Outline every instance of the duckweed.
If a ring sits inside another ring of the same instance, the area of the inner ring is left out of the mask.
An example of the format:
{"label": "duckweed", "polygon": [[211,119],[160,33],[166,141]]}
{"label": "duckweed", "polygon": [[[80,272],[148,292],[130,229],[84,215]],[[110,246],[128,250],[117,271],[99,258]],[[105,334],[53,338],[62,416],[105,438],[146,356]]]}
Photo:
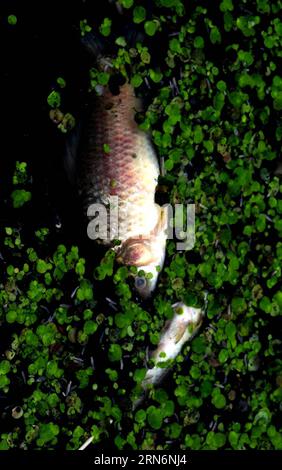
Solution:
{"label": "duckweed", "polygon": [[[73,245],[63,231],[59,236],[47,217],[28,228],[24,218],[33,203],[33,168],[18,160],[10,180],[11,197],[4,200],[6,212],[12,212],[14,220],[0,219],[0,388],[4,405],[1,409],[0,449],[77,449],[92,435],[95,450],[109,444],[117,449],[236,449],[282,449],[281,421],[279,417],[282,393],[281,346],[278,329],[282,308],[281,273],[282,246],[281,239],[281,175],[276,169],[281,159],[281,20],[282,1],[257,0],[252,2],[225,0],[217,3],[174,0],[153,0],[149,9],[146,2],[120,0],[110,5],[104,17],[76,18],[82,37],[94,30],[113,43],[116,51],[112,66],[131,82],[139,96],[145,96],[145,109],[136,116],[141,128],[150,132],[158,154],[163,159],[165,171],[160,178],[158,196],[171,203],[196,203],[196,242],[192,250],[179,252],[174,239],[168,242],[166,262],[154,296],[149,303],[141,303],[135,296],[129,269],[115,265],[113,252],[97,248],[101,257],[86,256],[83,244]],[[147,349],[155,349],[161,329],[172,315],[172,304],[180,300],[194,306],[205,306],[205,292],[207,296],[206,316],[200,332],[182,351],[164,382],[151,390],[134,412],[131,406],[140,395],[142,382],[148,363]],[[45,100],[52,110],[64,109],[71,78],[62,71],[54,76]],[[90,89],[107,84],[110,77],[90,65]],[[136,28],[143,39],[134,42],[116,25],[117,20]],[[76,124],[70,118],[58,129],[64,132]],[[18,25],[10,15],[8,21],[14,32]],[[111,151],[105,142],[104,152]],[[122,11],[117,13],[117,2]]]}

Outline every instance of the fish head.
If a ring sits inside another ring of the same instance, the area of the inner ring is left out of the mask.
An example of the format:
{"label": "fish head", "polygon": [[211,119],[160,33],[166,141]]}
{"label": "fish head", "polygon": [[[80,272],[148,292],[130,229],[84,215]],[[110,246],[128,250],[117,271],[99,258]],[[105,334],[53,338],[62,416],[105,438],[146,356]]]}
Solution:
{"label": "fish head", "polygon": [[203,313],[202,309],[188,306],[186,305],[182,302],[178,302],[172,306],[174,310],[175,313],[176,323],[186,323],[193,326],[197,327],[202,324],[204,314]]}
{"label": "fish head", "polygon": [[[134,284],[137,291],[140,296],[145,299],[150,297],[156,286],[159,272],[163,265],[165,254],[165,243],[159,243],[154,239],[151,240],[147,239],[142,239],[140,240],[132,240],[125,242],[118,254],[117,259],[118,262],[129,266],[134,266],[138,268],[138,272],[134,275]],[[141,272],[142,275],[137,274]]]}
{"label": "fish head", "polygon": [[[168,215],[166,209],[162,209],[156,205],[160,213],[157,225],[151,233],[146,237],[142,236],[138,239],[130,239],[124,242],[118,253],[117,261],[123,264],[138,267],[138,272],[134,275],[135,287],[139,295],[144,299],[149,298],[156,286],[159,273],[163,267],[166,249]],[[142,275],[138,274],[142,271]]]}
{"label": "fish head", "polygon": [[149,298],[154,290],[156,286],[159,273],[156,268],[156,264],[154,265],[144,266],[140,266],[139,273],[142,272],[142,275],[136,274],[134,277],[134,285],[136,290],[140,296],[144,299]]}
{"label": "fish head", "polygon": [[168,212],[166,207],[161,208],[157,205],[159,212],[159,217],[157,225],[146,241],[146,246],[150,254],[150,259],[148,256],[147,263],[138,266],[139,272],[142,271],[146,274],[141,276],[137,274],[135,277],[135,287],[140,296],[145,299],[150,297],[156,286],[159,274],[163,267],[165,258],[167,236],[168,236],[167,230],[168,226]]}
{"label": "fish head", "polygon": [[[148,263],[138,266],[138,272],[135,277],[134,283],[137,291],[140,296],[145,299],[150,297],[154,290],[155,290],[159,274],[163,266],[165,257],[165,244],[166,240],[164,238],[160,238],[156,240],[151,240],[150,247],[151,258]],[[142,275],[138,274],[139,273],[142,273]]]}

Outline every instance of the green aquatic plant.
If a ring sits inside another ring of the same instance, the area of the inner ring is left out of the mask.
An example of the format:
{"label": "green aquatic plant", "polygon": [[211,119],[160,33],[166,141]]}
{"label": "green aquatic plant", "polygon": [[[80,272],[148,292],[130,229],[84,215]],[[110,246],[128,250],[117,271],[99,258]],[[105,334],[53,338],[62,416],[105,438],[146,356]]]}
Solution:
{"label": "green aquatic plant", "polygon": [[[45,225],[36,227],[28,243],[18,211],[13,211],[15,224],[1,224],[0,324],[5,337],[0,366],[0,389],[11,404],[3,411],[0,449],[77,448],[92,435],[94,449],[110,441],[118,449],[249,449],[282,449],[281,426],[278,418],[282,396],[281,341],[276,331],[282,310],[281,273],[282,244],[281,240],[281,180],[275,169],[281,154],[281,77],[279,73],[281,53],[281,1],[256,0],[248,5],[243,1],[224,0],[212,6],[205,1],[193,2],[185,14],[184,2],[177,0],[154,0],[150,10],[140,2],[120,0],[124,15],[132,27],[140,29],[145,38],[142,43],[130,44],[122,32],[115,33],[115,22],[110,13],[95,26],[117,49],[112,65],[128,79],[138,94],[148,94],[146,108],[138,116],[139,127],[151,133],[157,152],[164,162],[164,171],[159,183],[160,194],[170,203],[196,203],[196,240],[193,250],[178,252],[174,239],[168,242],[166,263],[153,298],[146,307],[136,300],[131,277],[134,269],[115,265],[114,252],[108,249],[94,267],[78,248],[61,239],[55,248],[49,242],[53,230]],[[182,351],[176,360],[168,381],[148,391],[146,398],[134,412],[131,407],[142,391],[141,385],[150,361],[145,348],[154,349],[166,321],[172,317],[172,304],[180,299],[193,306],[204,306],[204,291],[207,295],[206,318],[199,334]],[[69,78],[60,71],[47,100],[53,121],[63,133],[76,126],[71,113],[62,114]],[[16,187],[13,199],[15,208],[25,204],[31,193],[29,170],[25,162],[17,162],[12,182]],[[111,74],[91,67],[90,86],[107,85]],[[93,19],[88,18],[79,22],[82,37],[94,28]],[[110,283],[115,298],[101,299],[102,288]],[[153,44],[162,38],[163,56],[156,55]],[[105,141],[105,155],[111,150]]]}
{"label": "green aquatic plant", "polygon": [[61,97],[59,92],[54,90],[48,95],[47,100],[47,101],[50,107],[54,108],[58,108],[60,106],[61,102]]}
{"label": "green aquatic plant", "polygon": [[80,24],[79,22],[80,27],[80,31],[82,38],[86,34],[90,32],[91,32],[92,29],[90,25],[88,24],[87,19],[80,20]]}
{"label": "green aquatic plant", "polygon": [[108,18],[104,18],[103,22],[100,27],[100,31],[102,35],[106,37],[110,35],[111,31],[112,20]]}
{"label": "green aquatic plant", "polygon": [[17,23],[17,16],[16,16],[12,14],[8,16],[7,20],[10,25],[15,26]]}
{"label": "green aquatic plant", "polygon": [[134,23],[138,24],[143,22],[145,20],[146,16],[146,10],[144,7],[140,6],[136,6],[133,11],[133,19]]}
{"label": "green aquatic plant", "polygon": [[18,190],[14,190],[11,194],[12,199],[14,208],[18,208],[22,207],[25,203],[31,200],[31,192],[27,191],[23,189],[16,189]]}
{"label": "green aquatic plant", "polygon": [[[13,176],[13,185],[16,186],[22,185],[27,187],[31,181],[27,171],[27,162],[22,162],[16,161],[15,169]],[[31,192],[23,188],[18,188],[13,190],[11,194],[12,203],[14,208],[20,208],[24,205],[31,200],[32,196]]]}

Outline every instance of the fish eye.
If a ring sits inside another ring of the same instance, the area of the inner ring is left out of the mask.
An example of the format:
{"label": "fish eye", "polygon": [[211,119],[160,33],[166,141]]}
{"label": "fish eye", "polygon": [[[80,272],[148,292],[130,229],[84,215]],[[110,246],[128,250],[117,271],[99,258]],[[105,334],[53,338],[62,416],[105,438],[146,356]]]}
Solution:
{"label": "fish eye", "polygon": [[135,287],[138,288],[144,288],[146,285],[146,279],[143,277],[136,277],[135,282]]}

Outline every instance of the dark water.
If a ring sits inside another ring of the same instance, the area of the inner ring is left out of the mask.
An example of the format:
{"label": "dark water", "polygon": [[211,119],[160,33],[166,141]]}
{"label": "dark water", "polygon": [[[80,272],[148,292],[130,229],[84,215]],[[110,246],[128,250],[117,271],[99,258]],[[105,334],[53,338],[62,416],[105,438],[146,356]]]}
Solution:
{"label": "dark water", "polygon": [[[83,56],[81,52],[78,33],[74,28],[74,11],[68,7],[69,16],[64,16],[63,12],[67,2],[61,2],[61,9],[56,8],[55,2],[25,2],[24,9],[19,2],[1,2],[4,26],[1,30],[1,43],[6,45],[1,50],[1,75],[2,109],[4,108],[4,122],[5,128],[1,144],[1,200],[9,195],[11,188],[7,183],[11,178],[16,160],[28,162],[29,173],[33,175],[32,204],[20,214],[24,219],[25,226],[33,227],[39,224],[52,226],[60,214],[66,189],[66,183],[62,168],[63,138],[55,129],[48,117],[49,110],[46,100],[58,76],[62,76],[67,80],[66,103],[68,102],[68,95],[72,95],[72,110],[78,107],[84,75],[79,73],[82,69]],[[16,26],[6,24],[7,14],[15,14],[19,20]],[[10,223],[11,211],[6,210],[3,217]]]}

